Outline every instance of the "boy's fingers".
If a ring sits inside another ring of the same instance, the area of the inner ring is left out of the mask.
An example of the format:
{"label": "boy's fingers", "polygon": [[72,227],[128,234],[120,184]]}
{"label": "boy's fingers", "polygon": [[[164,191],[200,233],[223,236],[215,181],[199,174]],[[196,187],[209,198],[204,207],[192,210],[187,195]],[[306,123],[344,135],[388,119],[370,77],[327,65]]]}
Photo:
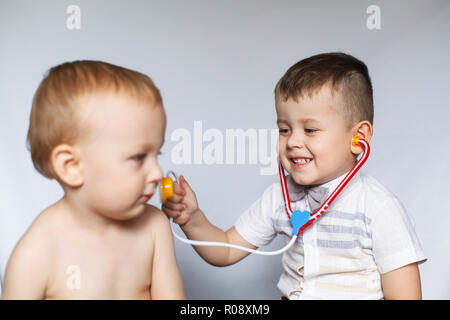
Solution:
{"label": "boy's fingers", "polygon": [[181,203],[184,199],[184,195],[176,192],[174,192],[172,197],[166,200],[165,202],[172,203]]}
{"label": "boy's fingers", "polygon": [[170,201],[166,201],[163,205],[164,208],[169,210],[176,211],[182,211],[187,207],[183,204],[181,203],[175,203]]}
{"label": "boy's fingers", "polygon": [[174,190],[174,194],[185,195],[186,193],[180,185],[179,183],[174,182],[173,186]]}
{"label": "boy's fingers", "polygon": [[181,215],[181,212],[180,211],[172,210],[167,208],[163,208],[164,213],[170,218],[176,219],[177,218]]}
{"label": "boy's fingers", "polygon": [[170,218],[174,219],[174,220],[178,218],[181,214],[180,212],[172,211],[169,212],[171,213],[167,213],[167,216]]}
{"label": "boy's fingers", "polygon": [[191,187],[184,177],[185,176],[180,176],[180,184],[184,191],[188,190],[193,193],[193,191]]}

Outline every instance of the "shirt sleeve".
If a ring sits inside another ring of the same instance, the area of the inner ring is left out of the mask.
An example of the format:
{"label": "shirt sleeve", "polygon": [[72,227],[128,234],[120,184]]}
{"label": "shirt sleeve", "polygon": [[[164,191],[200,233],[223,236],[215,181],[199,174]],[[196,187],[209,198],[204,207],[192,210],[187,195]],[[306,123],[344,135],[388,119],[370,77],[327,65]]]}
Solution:
{"label": "shirt sleeve", "polygon": [[371,222],[371,228],[373,244],[373,254],[377,265],[381,274],[386,273],[415,262],[421,263],[427,261],[415,231],[413,222],[407,213],[404,207],[397,198],[393,196],[387,200],[385,204],[381,206]]}
{"label": "shirt sleeve", "polygon": [[238,219],[235,224],[235,227],[238,233],[246,240],[250,243],[258,247],[266,245],[271,242],[276,235],[276,232],[271,217],[276,208],[279,203],[279,194],[277,197],[277,189],[274,184],[265,190],[261,198],[260,198],[249,207]]}

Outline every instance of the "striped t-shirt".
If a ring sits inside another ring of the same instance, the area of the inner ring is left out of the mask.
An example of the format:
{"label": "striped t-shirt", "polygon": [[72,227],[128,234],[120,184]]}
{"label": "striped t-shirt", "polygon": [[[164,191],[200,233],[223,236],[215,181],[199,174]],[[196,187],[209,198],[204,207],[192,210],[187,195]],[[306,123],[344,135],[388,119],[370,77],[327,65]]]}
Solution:
{"label": "striped t-shirt", "polygon": [[[299,236],[293,246],[283,254],[282,262],[284,270],[277,285],[283,295],[291,299],[383,299],[380,275],[415,262],[422,262],[426,260],[413,226],[412,222],[405,209],[396,197],[370,175],[358,172],[352,179],[334,201],[325,213]],[[287,243],[292,236],[292,226],[285,211],[280,183],[275,183],[268,187],[260,199],[241,215],[235,224],[235,228],[242,237],[255,246],[260,247],[269,244],[277,234],[283,235]],[[306,197],[301,200],[291,204],[292,210],[310,210]],[[329,188],[329,195],[346,175],[321,185]]]}

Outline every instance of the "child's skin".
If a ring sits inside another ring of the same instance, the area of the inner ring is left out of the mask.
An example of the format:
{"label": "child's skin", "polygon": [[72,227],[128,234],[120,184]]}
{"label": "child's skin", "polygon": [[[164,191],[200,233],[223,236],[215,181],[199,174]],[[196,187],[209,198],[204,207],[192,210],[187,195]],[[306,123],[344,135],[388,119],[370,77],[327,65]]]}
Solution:
{"label": "child's skin", "polygon": [[[351,143],[354,135],[358,135],[367,141],[371,139],[373,130],[370,121],[361,121],[350,128],[339,111],[339,105],[342,101],[340,93],[331,91],[329,86],[325,85],[312,96],[304,95],[296,100],[276,101],[277,121],[280,132],[278,144],[279,157],[285,169],[293,178],[296,183],[304,185],[319,185],[332,180],[348,172],[356,162],[356,155],[362,152],[362,147],[353,147]],[[180,176],[180,185],[174,184],[174,197],[163,203],[163,211],[180,226],[189,239],[208,241],[217,241],[235,244],[254,249],[257,248],[249,243],[238,233],[234,227],[225,232],[211,224],[199,208],[195,194],[184,178]],[[414,263],[381,275],[382,287],[386,299],[421,299],[421,290],[420,279],[417,263]],[[247,256],[250,253],[231,248],[198,246],[194,248],[204,260],[211,264],[219,266],[225,266],[233,264]],[[293,160],[306,159],[313,160],[305,164],[294,163]]]}
{"label": "child's skin", "polygon": [[[175,256],[172,234],[167,217],[158,209],[145,203],[154,193],[163,175],[156,159],[163,144],[166,120],[162,106],[147,106],[124,94],[116,95],[104,93],[96,95],[87,100],[80,113],[88,129],[73,145],[63,144],[54,148],[51,158],[54,169],[63,185],[64,197],[41,213],[17,245],[11,257],[6,272],[2,299],[185,299],[185,294]],[[69,266],[79,268],[80,288],[75,288],[69,283],[74,275]]]}

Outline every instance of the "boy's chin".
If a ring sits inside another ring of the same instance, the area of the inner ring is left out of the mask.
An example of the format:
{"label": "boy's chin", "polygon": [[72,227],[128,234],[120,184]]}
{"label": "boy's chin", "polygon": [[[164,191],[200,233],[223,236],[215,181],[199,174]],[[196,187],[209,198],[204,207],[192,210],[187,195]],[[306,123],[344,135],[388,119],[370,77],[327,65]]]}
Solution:
{"label": "boy's chin", "polygon": [[290,175],[296,184],[307,186],[312,185],[316,185],[318,180],[318,179],[315,178],[298,172],[292,171],[294,172],[289,172]]}

